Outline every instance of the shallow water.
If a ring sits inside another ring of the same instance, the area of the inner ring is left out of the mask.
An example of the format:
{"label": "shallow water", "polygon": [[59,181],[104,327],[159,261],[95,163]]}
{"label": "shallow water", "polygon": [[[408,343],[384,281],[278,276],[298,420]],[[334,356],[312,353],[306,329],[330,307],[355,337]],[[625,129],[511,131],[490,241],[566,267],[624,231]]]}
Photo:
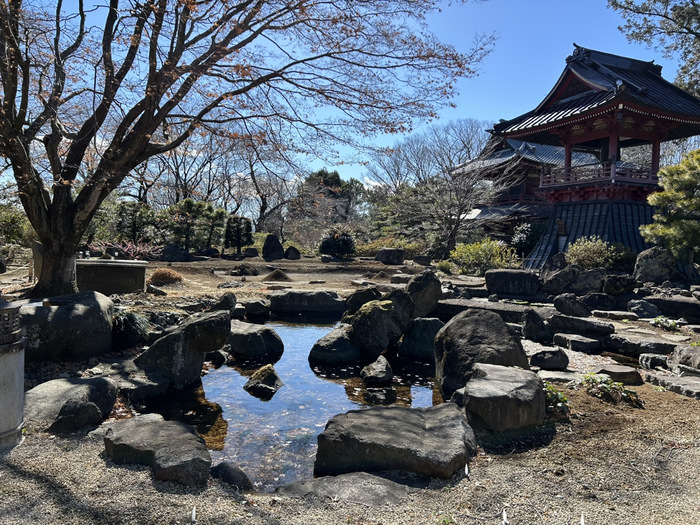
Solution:
{"label": "shallow water", "polygon": [[262,401],[248,394],[243,387],[247,380],[240,370],[226,366],[210,372],[201,379],[207,400],[219,404],[223,410],[223,418],[229,424],[222,451],[211,451],[213,464],[226,460],[241,467],[260,490],[270,491],[279,486],[299,480],[312,478],[318,434],[322,432],[328,420],[337,414],[368,406],[378,398],[404,406],[423,407],[433,405],[432,381],[407,374],[397,375],[391,389],[368,392],[360,379],[341,380],[318,377],[308,365],[308,354],[314,343],[330,331],[334,325],[298,325],[275,322],[269,324],[280,336],[284,344],[284,355],[274,366],[284,385],[269,402]]}

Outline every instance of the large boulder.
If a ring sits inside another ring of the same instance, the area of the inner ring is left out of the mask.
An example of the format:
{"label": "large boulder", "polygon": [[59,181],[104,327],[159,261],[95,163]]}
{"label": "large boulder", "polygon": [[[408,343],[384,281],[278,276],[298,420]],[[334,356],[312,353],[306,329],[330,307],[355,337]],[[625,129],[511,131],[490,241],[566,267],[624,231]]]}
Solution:
{"label": "large boulder", "polygon": [[533,354],[530,359],[530,365],[545,370],[566,370],[569,363],[569,359],[566,353],[560,348],[552,348],[539,351]]}
{"label": "large boulder", "polygon": [[636,282],[633,276],[627,274],[623,275],[607,275],[603,280],[602,291],[606,294],[614,296],[618,296],[633,293],[634,289],[636,286]]}
{"label": "large boulder", "polygon": [[549,318],[547,322],[549,327],[553,332],[558,333],[577,334],[592,337],[604,337],[613,333],[615,329],[613,324],[601,321],[558,314],[555,314]]}
{"label": "large boulder", "polygon": [[82,361],[109,353],[113,350],[112,327],[114,308],[112,300],[98,292],[89,291],[49,298],[46,302],[27,303],[19,309],[20,324],[27,341],[25,357],[29,361],[49,360],[54,361]]}
{"label": "large boulder", "polygon": [[633,299],[628,302],[627,307],[629,311],[635,314],[640,318],[655,318],[661,316],[661,312],[658,307],[651,303],[645,300],[641,299]]}
{"label": "large boulder", "polygon": [[284,258],[290,260],[298,260],[301,258],[301,254],[299,250],[295,247],[294,246],[290,246],[285,250],[284,254]]}
{"label": "large boulder", "polygon": [[155,479],[163,481],[172,481],[191,486],[202,486],[206,485],[211,465],[211,458],[203,439],[197,435],[195,428],[180,422],[160,420],[156,417],[138,416],[111,424],[104,437],[105,450],[108,456],[117,464],[138,464],[152,467]]}
{"label": "large boulder", "polygon": [[582,300],[572,293],[564,293],[555,297],[553,301],[554,306],[561,314],[578,317],[587,317],[591,315],[591,311]]}
{"label": "large boulder", "polygon": [[399,289],[386,295],[380,300],[370,301],[361,307],[351,320],[350,343],[361,351],[364,357],[369,361],[373,361],[387,348],[397,343],[409,324],[413,316],[413,305],[409,295]]}
{"label": "large boulder", "polygon": [[360,308],[363,305],[370,301],[378,299],[381,297],[381,293],[377,287],[371,286],[373,287],[362,288],[357,290],[347,297],[346,302],[346,310],[343,317],[354,315]]}
{"label": "large boulder", "polygon": [[202,367],[207,353],[221,348],[227,341],[230,330],[230,317],[227,311],[218,311],[191,317],[156,341],[133,361],[140,368],[152,368],[170,381],[170,388],[178,390],[199,380],[201,376]]}
{"label": "large boulder", "polygon": [[295,498],[306,498],[310,496],[315,499],[350,502],[365,506],[382,507],[393,504],[399,504],[413,492],[419,490],[404,483],[398,483],[380,475],[364,472],[354,472],[335,476],[325,476],[316,479],[299,481],[277,488],[275,493],[283,496]]}
{"label": "large boulder", "polygon": [[548,294],[557,295],[570,292],[579,295],[584,295],[588,293],[595,293],[600,291],[607,271],[603,268],[597,268],[588,270],[576,265],[569,265],[562,269],[554,272],[545,278],[542,287],[542,291]]}
{"label": "large boulder", "polygon": [[284,346],[282,341],[278,334],[272,328],[268,326],[244,322],[233,319],[230,323],[230,333],[227,341],[231,348],[230,353],[237,358],[262,361],[265,362],[276,362],[282,355],[284,350]]}
{"label": "large boulder", "polygon": [[314,344],[308,357],[309,363],[312,368],[319,368],[328,369],[359,365],[364,360],[361,351],[350,343],[349,330],[350,326],[346,324],[340,324]]}
{"label": "large boulder", "polygon": [[521,320],[522,328],[522,338],[545,344],[550,344],[552,341],[553,333],[541,315],[534,308],[527,308],[522,314]]}
{"label": "large boulder", "polygon": [[285,251],[283,246],[276,235],[272,234],[268,234],[264,242],[262,250],[262,256],[265,261],[269,262],[274,260],[283,259],[285,255]]}
{"label": "large boulder", "polygon": [[650,282],[661,284],[666,281],[675,281],[682,278],[677,266],[677,262],[674,256],[666,249],[656,246],[639,253],[636,260],[633,276],[636,281],[641,283]]}
{"label": "large boulder", "polygon": [[404,258],[404,249],[382,247],[379,251],[375,257],[375,260],[383,263],[389,265],[399,265],[403,264]]}
{"label": "large boulder", "polygon": [[528,358],[516,333],[495,313],[483,310],[468,310],[451,319],[437,334],[435,340],[435,360],[436,364],[435,381],[445,399],[449,399],[454,391],[463,387],[471,379],[474,365],[478,363],[496,364],[506,366],[515,366],[525,369],[529,369]]}
{"label": "large boulder", "polygon": [[535,372],[526,370],[482,363],[477,363],[474,367],[472,379],[466,385],[464,394],[465,406],[470,422],[478,427],[497,432],[543,424],[546,409],[545,396],[542,382]]}
{"label": "large boulder", "polygon": [[417,318],[413,320],[404,334],[398,348],[398,357],[425,362],[434,362],[435,356],[434,352],[435,344],[435,337],[444,324],[440,319],[434,318]]}
{"label": "large boulder", "polygon": [[321,316],[340,316],[346,309],[346,303],[336,292],[330,291],[305,291],[285,290],[270,295],[270,308],[272,312],[278,315],[284,316],[312,314]]}
{"label": "large boulder", "polygon": [[700,324],[700,301],[692,297],[685,297],[678,295],[674,295],[669,297],[665,296],[651,296],[646,298],[647,301],[657,307],[661,312],[663,316],[674,319],[684,318],[689,324]]}
{"label": "large boulder", "polygon": [[683,372],[683,367],[697,370],[700,375],[700,346],[687,346],[678,346],[669,357],[667,361],[667,366],[671,369],[678,372]]}
{"label": "large boulder", "polygon": [[159,257],[161,261],[170,262],[190,262],[194,257],[186,250],[177,245],[173,244],[169,244],[161,250]]}
{"label": "large boulder", "polygon": [[542,282],[537,274],[528,270],[506,269],[494,269],[488,270],[485,274],[485,281],[489,294],[494,294],[505,297],[528,297],[536,295],[542,286]]}
{"label": "large boulder", "polygon": [[71,433],[85,427],[99,425],[104,419],[108,417],[116,401],[117,391],[117,384],[111,379],[105,377],[85,378],[63,378],[44,382],[29,390],[25,394],[24,411],[25,420],[38,425],[43,429],[51,432],[63,434]]}
{"label": "large boulder", "polygon": [[433,271],[425,271],[409,280],[406,290],[414,304],[414,315],[417,317],[425,317],[433,311],[442,295],[442,284]]}
{"label": "large boulder", "polygon": [[335,475],[359,471],[403,470],[432,477],[447,478],[464,469],[470,456],[474,454],[476,448],[475,437],[462,410],[452,402],[427,408],[381,407],[352,411],[333,417],[318,438],[318,449],[313,473],[317,476]]}

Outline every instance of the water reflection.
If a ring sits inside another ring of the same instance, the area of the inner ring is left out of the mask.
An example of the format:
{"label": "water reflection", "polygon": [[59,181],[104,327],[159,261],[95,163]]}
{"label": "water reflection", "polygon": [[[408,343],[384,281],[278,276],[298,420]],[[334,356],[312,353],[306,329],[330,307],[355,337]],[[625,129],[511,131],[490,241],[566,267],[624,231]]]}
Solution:
{"label": "water reflection", "polygon": [[258,490],[271,490],[280,485],[312,477],[318,434],[323,431],[327,421],[336,414],[372,405],[395,403],[404,406],[424,407],[433,405],[433,380],[400,369],[390,387],[367,389],[359,378],[343,378],[316,374],[308,365],[308,355],[315,342],[330,331],[334,325],[289,324],[274,322],[269,324],[283,340],[285,352],[274,367],[285,386],[269,401],[263,402],[251,396],[243,390],[243,386],[255,368],[246,366],[226,367],[211,371],[202,379],[206,398],[221,405],[223,417],[228,423],[223,449],[212,453],[213,463],[227,460],[241,467],[255,483]]}

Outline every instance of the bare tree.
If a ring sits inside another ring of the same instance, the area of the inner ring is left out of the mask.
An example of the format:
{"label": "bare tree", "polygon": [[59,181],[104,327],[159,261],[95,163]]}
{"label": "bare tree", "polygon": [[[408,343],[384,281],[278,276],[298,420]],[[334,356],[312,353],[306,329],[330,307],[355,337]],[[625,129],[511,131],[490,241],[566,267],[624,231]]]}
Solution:
{"label": "bare tree", "polygon": [[[297,151],[310,150],[329,140],[350,141],[356,133],[403,132],[415,120],[432,116],[436,107],[449,102],[457,78],[471,75],[492,45],[491,38],[481,38],[471,50],[461,54],[428,33],[424,18],[441,2],[428,0],[234,0],[111,0],[87,9],[84,0],[77,0],[76,13],[66,13],[63,0],[41,6],[41,0],[25,6],[22,0],[0,0],[0,154],[9,159],[24,209],[44,248],[43,270],[33,294],[48,295],[76,290],[70,260],[98,207],[138,164],[176,149],[200,129],[214,130],[220,123],[245,122],[254,133],[264,134],[271,121],[283,123]],[[91,148],[100,161],[81,182],[80,169]],[[316,109],[321,106],[337,108],[324,117]],[[165,136],[164,126],[177,130],[177,135]]]}

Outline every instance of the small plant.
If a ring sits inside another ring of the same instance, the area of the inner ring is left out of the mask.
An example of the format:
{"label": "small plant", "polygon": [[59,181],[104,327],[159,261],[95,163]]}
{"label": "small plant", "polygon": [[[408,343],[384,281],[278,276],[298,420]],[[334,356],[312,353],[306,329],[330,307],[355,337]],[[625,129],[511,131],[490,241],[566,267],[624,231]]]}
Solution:
{"label": "small plant", "polygon": [[581,383],[588,394],[603,400],[616,404],[621,401],[626,403],[636,408],[644,408],[643,403],[636,392],[625,388],[623,384],[619,382],[615,382],[609,377],[599,374],[589,373],[584,375],[583,379]]}
{"label": "small plant", "polygon": [[452,517],[453,516],[447,515],[442,515],[439,521],[440,525],[456,525],[456,523]]}
{"label": "small plant", "polygon": [[381,248],[392,248],[403,249],[405,258],[411,259],[417,255],[425,254],[426,248],[423,243],[415,241],[407,241],[401,237],[389,236],[385,236],[368,242],[357,243],[356,250],[356,255],[364,257],[373,257],[378,253]]}
{"label": "small plant", "polygon": [[117,349],[126,349],[131,348],[142,342],[146,341],[150,325],[147,319],[143,316],[135,312],[119,310],[115,313],[113,321],[112,336]]}
{"label": "small plant", "polygon": [[183,279],[182,275],[178,272],[168,268],[160,268],[155,270],[149,279],[148,278],[147,284],[157,286],[162,286],[176,283],[182,281]]}
{"label": "small plant", "polygon": [[651,325],[669,331],[676,331],[679,327],[677,321],[668,318],[663,316],[659,316],[649,322]]}
{"label": "small plant", "polygon": [[533,223],[524,223],[515,227],[513,236],[511,240],[511,246],[520,254],[524,256],[531,252],[537,243],[540,237],[544,231],[546,226],[546,222],[537,222]]}
{"label": "small plant", "polygon": [[460,273],[465,274],[472,274],[483,276],[487,270],[491,269],[506,268],[512,268],[520,266],[520,261],[514,249],[500,242],[489,239],[470,244],[460,244],[451,252],[450,257],[459,268]]}
{"label": "small plant", "polygon": [[568,399],[561,391],[554,387],[551,383],[544,381],[544,388],[547,412],[559,412],[566,415],[570,412],[570,404]]}
{"label": "small plant", "polygon": [[565,255],[565,259],[568,264],[580,266],[586,269],[600,268],[600,267],[608,269],[613,267],[623,256],[619,249],[597,236],[581,237],[569,246],[568,250]]}
{"label": "small plant", "polygon": [[355,240],[353,235],[348,229],[341,226],[333,226],[326,231],[320,243],[319,248],[319,253],[340,257],[345,257],[355,254]]}
{"label": "small plant", "polygon": [[452,263],[448,260],[442,260],[436,263],[436,269],[448,275],[452,274],[453,267]]}

